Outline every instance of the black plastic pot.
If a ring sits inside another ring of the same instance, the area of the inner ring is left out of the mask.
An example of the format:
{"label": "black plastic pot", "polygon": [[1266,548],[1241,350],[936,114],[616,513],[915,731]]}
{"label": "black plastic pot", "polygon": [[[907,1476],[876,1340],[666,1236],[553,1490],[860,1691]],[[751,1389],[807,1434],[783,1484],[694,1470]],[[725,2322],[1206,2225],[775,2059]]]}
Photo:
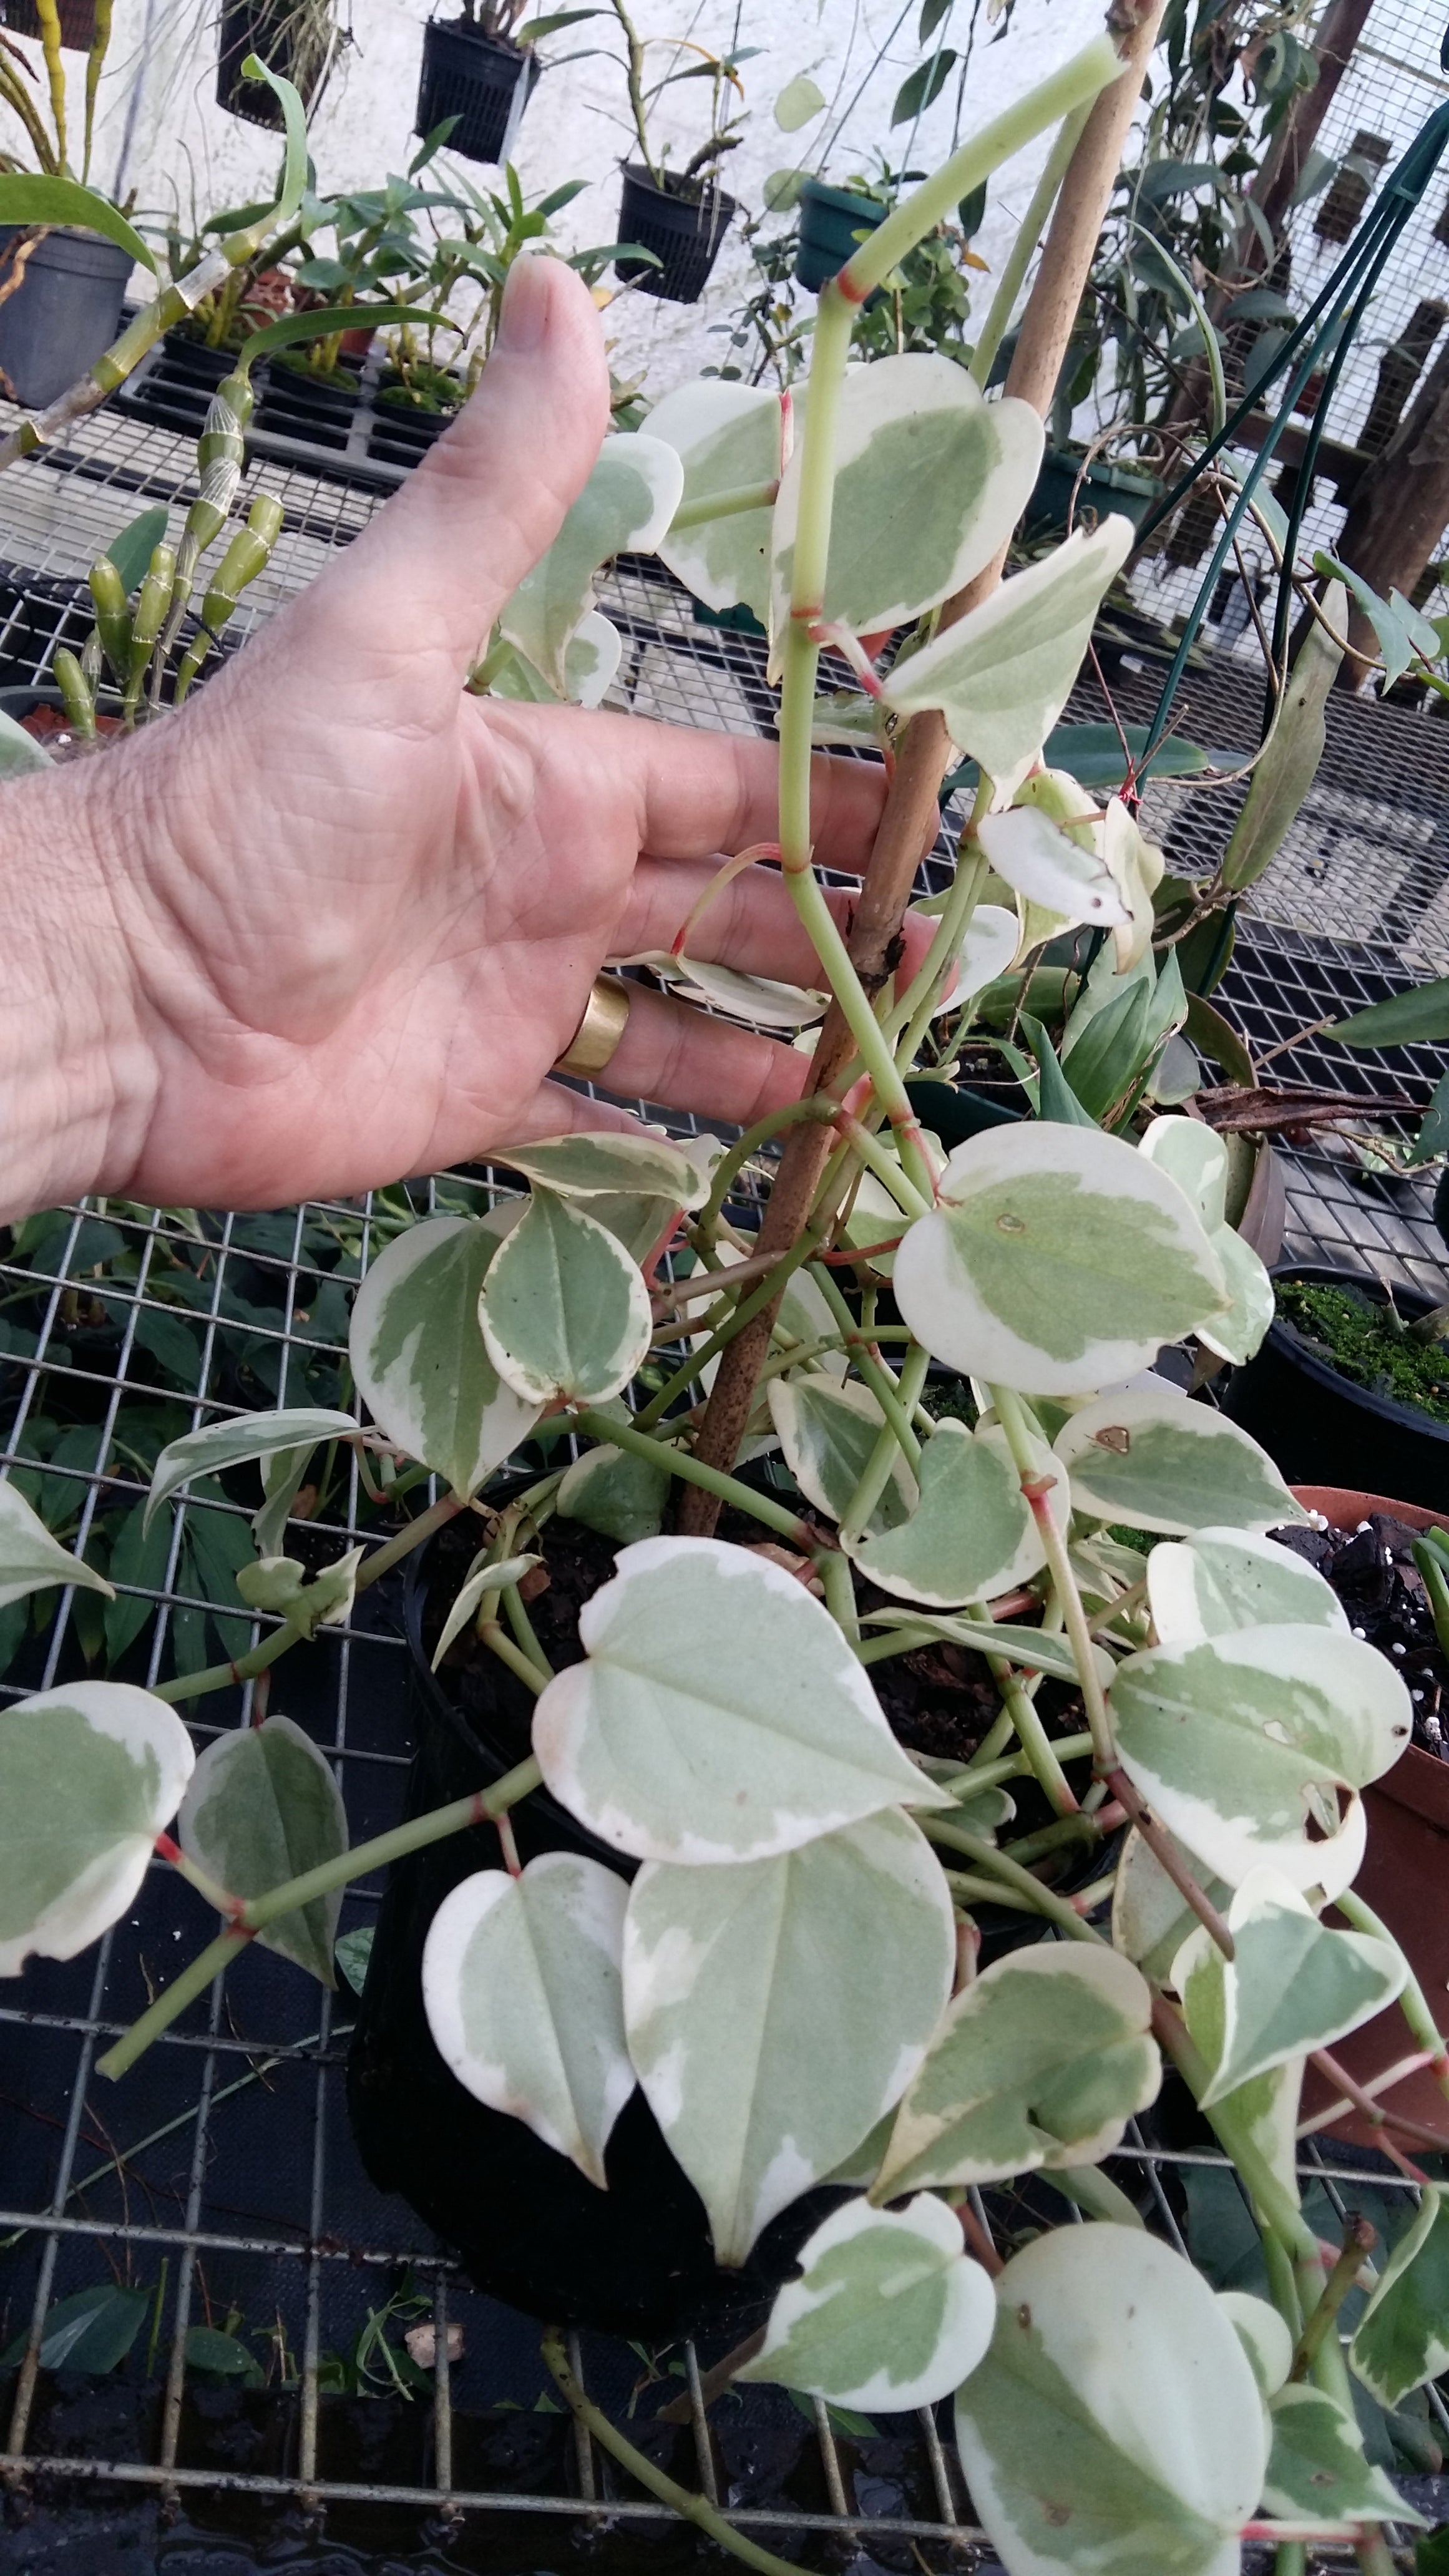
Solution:
{"label": "black plastic pot", "polygon": [[[1234,1372],[1224,1398],[1224,1411],[1265,1448],[1289,1483],[1355,1486],[1433,1508],[1449,1508],[1449,1425],[1355,1385],[1314,1354],[1285,1318],[1275,1320],[1254,1360]],[[1367,1275],[1326,1266],[1294,1263],[1275,1268],[1274,1279],[1351,1288],[1378,1304],[1386,1302],[1384,1291]],[[1436,1300],[1427,1294],[1396,1286],[1395,1303],[1407,1321],[1430,1312]]]}
{"label": "black plastic pot", "polygon": [[799,201],[800,224],[795,269],[796,281],[815,294],[840,270],[858,246],[858,235],[878,229],[886,211],[874,200],[854,192],[830,186],[815,178],[807,178],[801,185]]}
{"label": "black plastic pot", "polygon": [[[96,30],[95,0],[57,0],[61,44],[64,49],[88,53],[94,43]],[[4,0],[3,21],[7,33],[42,41],[43,32],[35,0]]]}
{"label": "black plastic pot", "polygon": [[284,130],[281,102],[267,83],[246,77],[241,69],[248,55],[256,54],[274,73],[291,81],[299,92],[304,108],[310,110],[321,96],[335,48],[336,30],[320,11],[302,20],[295,0],[222,0],[215,97],[228,114],[275,132]]}
{"label": "black plastic pot", "polygon": [[699,300],[738,204],[715,183],[659,186],[641,165],[624,164],[618,238],[654,253],[660,264],[657,268],[640,259],[621,258],[614,263],[619,279],[661,299],[690,304]]}
{"label": "black plastic pot", "polygon": [[[65,226],[48,230],[29,252],[20,286],[0,304],[0,366],[17,400],[26,407],[43,407],[83,375],[117,336],[125,288],[133,264],[129,252],[99,235]],[[12,275],[11,260],[24,237],[24,227],[0,227],[0,285]]]}
{"label": "black plastic pot", "polygon": [[172,371],[211,394],[236,369],[239,353],[234,349],[212,348],[177,325],[164,334],[164,347]]}
{"label": "black plastic pot", "polygon": [[[520,2121],[480,2104],[452,2075],[432,2042],[421,1997],[421,1958],[428,1929],[441,1901],[465,1876],[500,1865],[497,1833],[488,1826],[450,1838],[392,1865],[348,2059],[347,2093],[353,2131],[370,2178],[382,2189],[399,2191],[425,2223],[453,2245],[479,2288],[541,2318],[633,2336],[663,2336],[701,2327],[746,2332],[767,2293],[787,2273],[794,2251],[835,2195],[811,2194],[768,2228],[744,2269],[725,2273],[715,2265],[704,2207],[673,2158],[640,2090],[615,2125],[607,2152],[608,2191],[602,2193]],[[414,1754],[405,1812],[408,1818],[485,1786],[528,1755],[532,1698],[500,1665],[480,1715],[465,1715],[430,1671],[423,1633],[429,1586],[439,1571],[439,1541],[408,1560],[405,1607]],[[599,1844],[544,1792],[514,1810],[514,1832],[523,1861],[549,1850],[584,1852],[629,1878],[636,1866]]]}
{"label": "black plastic pot", "polygon": [[468,18],[431,22],[426,26],[414,132],[423,137],[447,116],[458,118],[446,146],[449,152],[481,163],[499,165],[509,159],[517,129],[541,69],[532,50],[488,35]]}

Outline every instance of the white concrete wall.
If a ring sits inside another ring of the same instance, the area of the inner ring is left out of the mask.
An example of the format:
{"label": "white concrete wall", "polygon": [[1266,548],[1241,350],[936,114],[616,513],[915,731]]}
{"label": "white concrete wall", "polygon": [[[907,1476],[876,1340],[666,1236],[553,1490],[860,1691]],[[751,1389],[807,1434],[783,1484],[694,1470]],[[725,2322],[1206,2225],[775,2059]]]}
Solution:
{"label": "white concrete wall", "polygon": [[[824,140],[848,108],[825,170],[834,179],[871,164],[880,149],[899,157],[909,130],[888,128],[895,91],[915,62],[919,0],[727,0],[634,0],[643,35],[693,35],[716,51],[753,44],[762,50],[742,69],[751,113],[745,143],[728,160],[729,190],[757,209],[766,175],[784,165],[816,166]],[[214,103],[215,15],[207,0],[116,0],[113,65],[105,77],[95,165],[97,183],[111,186],[121,165],[142,213],[189,200],[192,173],[203,212],[264,195],[277,164],[274,138],[221,112]],[[618,237],[618,163],[629,146],[623,76],[617,60],[577,57],[590,41],[609,46],[618,35],[609,16],[550,39],[544,54],[556,58],[528,105],[517,157],[525,187],[538,194],[575,176],[590,183],[561,220],[571,247]],[[411,155],[424,0],[351,0],[353,35],[313,124],[318,183],[324,189],[374,184]],[[1102,0],[1020,0],[1006,34],[994,40],[983,0],[956,0],[948,39],[963,51],[974,5],[978,21],[963,118],[968,133],[1084,41],[1101,22]],[[647,365],[651,394],[721,358],[724,342],[710,330],[750,292],[755,273],[736,230],[722,251],[704,301],[693,309],[626,292],[608,310],[616,365],[630,372]],[[994,266],[1039,169],[1044,145],[1022,155],[1001,177],[978,247]],[[771,105],[787,79],[809,70],[834,107],[794,137],[777,130]],[[707,85],[687,83],[674,92],[662,129],[680,162],[703,135]],[[918,133],[911,166],[928,167],[952,147],[956,75]]]}

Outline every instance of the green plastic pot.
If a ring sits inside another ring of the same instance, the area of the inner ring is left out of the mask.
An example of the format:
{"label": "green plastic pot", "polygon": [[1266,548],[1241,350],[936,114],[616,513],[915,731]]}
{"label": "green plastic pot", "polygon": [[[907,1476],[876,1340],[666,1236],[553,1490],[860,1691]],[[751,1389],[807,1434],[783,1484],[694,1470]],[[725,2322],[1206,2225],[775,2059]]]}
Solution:
{"label": "green plastic pot", "polygon": [[1098,520],[1111,513],[1126,515],[1136,528],[1167,488],[1158,478],[1099,460],[1091,462],[1077,490],[1082,458],[1069,452],[1048,448],[1026,514],[1027,527],[1065,529],[1076,490],[1075,523],[1089,510]]}
{"label": "green plastic pot", "polygon": [[799,199],[800,229],[795,271],[797,282],[816,294],[840,270],[858,246],[857,234],[878,229],[886,211],[874,199],[809,178],[802,182]]}

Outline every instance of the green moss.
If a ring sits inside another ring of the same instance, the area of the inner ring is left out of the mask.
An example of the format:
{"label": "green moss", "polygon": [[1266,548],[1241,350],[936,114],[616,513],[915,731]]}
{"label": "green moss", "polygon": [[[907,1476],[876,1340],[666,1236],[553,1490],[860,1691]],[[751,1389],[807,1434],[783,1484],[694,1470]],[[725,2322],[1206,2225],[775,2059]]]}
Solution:
{"label": "green moss", "polygon": [[1423,1344],[1397,1325],[1386,1306],[1357,1290],[1289,1281],[1276,1283],[1277,1309],[1314,1353],[1349,1381],[1394,1402],[1420,1410],[1436,1421],[1449,1423],[1449,1349],[1443,1341]]}

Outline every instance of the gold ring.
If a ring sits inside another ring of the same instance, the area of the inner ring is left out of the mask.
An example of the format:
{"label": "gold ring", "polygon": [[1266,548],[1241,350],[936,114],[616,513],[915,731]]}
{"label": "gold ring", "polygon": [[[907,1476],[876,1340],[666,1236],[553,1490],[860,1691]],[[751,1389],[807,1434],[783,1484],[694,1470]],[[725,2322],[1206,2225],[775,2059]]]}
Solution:
{"label": "gold ring", "polygon": [[631,1001],[630,986],[613,976],[600,975],[593,984],[583,1018],[567,1050],[555,1061],[554,1071],[590,1080],[607,1069],[627,1029]]}

